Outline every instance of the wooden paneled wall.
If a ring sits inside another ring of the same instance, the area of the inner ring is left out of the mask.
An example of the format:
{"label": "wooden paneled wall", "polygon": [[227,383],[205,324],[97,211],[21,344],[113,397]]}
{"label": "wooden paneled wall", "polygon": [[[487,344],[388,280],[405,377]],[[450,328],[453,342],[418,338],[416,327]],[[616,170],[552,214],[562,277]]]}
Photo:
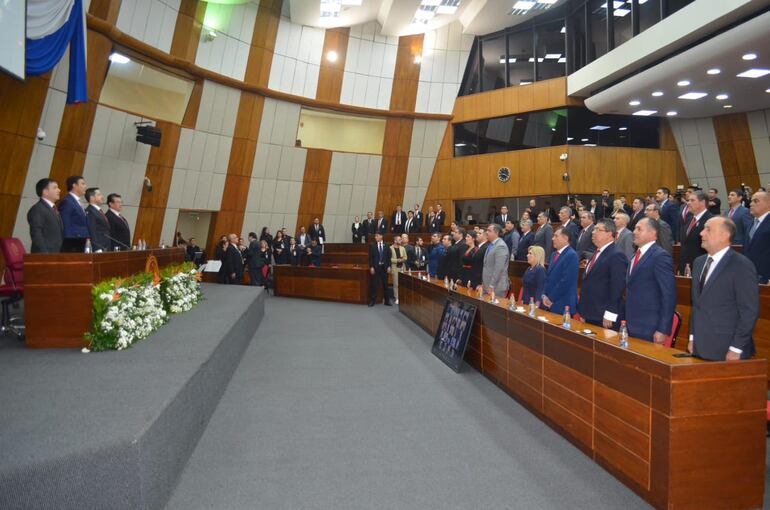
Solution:
{"label": "wooden paneled wall", "polygon": [[[349,27],[340,27],[342,28],[326,29],[325,35],[318,80],[316,92],[316,99],[335,103],[339,103],[341,94],[350,31]],[[337,54],[337,59],[332,63],[328,58],[328,54],[333,51]]]}
{"label": "wooden paneled wall", "polygon": [[[208,246],[208,252],[213,254],[216,241],[221,234],[241,232],[250,188],[253,165],[264,105],[265,97],[252,92],[242,91],[241,93],[225,183],[219,212],[212,217]],[[251,85],[266,87],[268,83],[282,5],[282,0],[267,0],[260,3],[254,28],[244,81]]]}
{"label": "wooden paneled wall", "polygon": [[[375,209],[385,211],[386,217],[403,201],[410,154],[412,134],[414,119],[387,119],[386,124],[377,199]],[[400,37],[390,104],[390,110],[414,111],[419,81],[421,62],[417,57],[421,55],[424,38],[423,34]]]}
{"label": "wooden paneled wall", "polygon": [[[156,125],[162,132],[161,147],[151,147],[145,174],[153,184],[153,191],[149,192],[146,187],[143,187],[133,237],[135,245],[139,238],[144,240],[153,247],[163,242],[171,244],[173,239],[160,240],[162,232],[173,172],[182,126],[159,120]],[[180,5],[172,41],[171,55],[183,60],[195,62],[206,4],[203,0],[183,0]],[[198,80],[192,94],[183,121],[184,127],[194,127],[199,109],[202,92],[203,82]]]}
{"label": "wooden paneled wall", "polygon": [[332,156],[332,151],[316,149],[308,149],[306,159],[296,227],[295,231],[299,231],[300,226],[309,226],[317,216],[322,222],[326,201]]}
{"label": "wooden paneled wall", "polygon": [[742,182],[756,190],[761,185],[759,178],[751,134],[746,113],[731,114],[713,117],[713,124],[718,144],[718,148],[727,190],[740,187]]}

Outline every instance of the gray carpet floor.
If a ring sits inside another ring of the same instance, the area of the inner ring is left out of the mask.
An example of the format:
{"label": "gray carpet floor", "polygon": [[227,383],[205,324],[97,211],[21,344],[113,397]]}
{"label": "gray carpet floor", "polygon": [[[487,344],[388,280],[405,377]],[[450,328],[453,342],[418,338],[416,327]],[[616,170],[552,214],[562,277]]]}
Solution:
{"label": "gray carpet floor", "polygon": [[167,509],[489,509],[650,509],[645,502],[471,368],[457,375],[430,353],[431,337],[391,307],[370,308],[332,303],[268,297],[265,317],[243,358],[167,505]]}

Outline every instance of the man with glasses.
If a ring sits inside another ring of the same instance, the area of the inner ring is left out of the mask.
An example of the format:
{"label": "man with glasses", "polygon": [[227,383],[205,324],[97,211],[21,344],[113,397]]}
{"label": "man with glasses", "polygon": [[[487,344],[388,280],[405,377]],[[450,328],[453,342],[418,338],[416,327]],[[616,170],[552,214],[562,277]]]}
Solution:
{"label": "man with glasses", "polygon": [[755,193],[752,197],[750,205],[750,211],[754,219],[753,223],[748,233],[747,240],[743,248],[744,255],[750,259],[755,265],[758,275],[759,283],[766,284],[770,276],[770,219],[768,219],[770,208],[770,193],[761,191]]}
{"label": "man with glasses", "polygon": [[661,207],[656,203],[646,205],[645,212],[645,216],[648,218],[654,219],[659,223],[660,229],[657,244],[659,245],[671,255],[673,254],[673,234],[670,225],[661,218]]}

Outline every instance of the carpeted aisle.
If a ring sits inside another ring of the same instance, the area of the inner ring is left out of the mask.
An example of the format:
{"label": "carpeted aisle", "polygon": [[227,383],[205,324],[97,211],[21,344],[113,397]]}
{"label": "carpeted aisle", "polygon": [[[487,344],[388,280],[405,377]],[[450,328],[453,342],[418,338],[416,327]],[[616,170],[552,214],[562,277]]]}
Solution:
{"label": "carpeted aisle", "polygon": [[359,306],[269,297],[263,322],[243,358],[167,505],[168,509],[470,509],[502,508],[519,509],[649,509],[646,503],[471,368],[458,376],[429,353],[431,338],[393,308]]}

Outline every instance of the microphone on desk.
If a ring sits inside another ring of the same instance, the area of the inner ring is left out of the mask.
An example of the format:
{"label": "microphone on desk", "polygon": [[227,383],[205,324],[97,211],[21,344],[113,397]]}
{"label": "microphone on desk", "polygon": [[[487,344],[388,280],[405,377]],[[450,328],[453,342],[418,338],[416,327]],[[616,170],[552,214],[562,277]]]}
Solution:
{"label": "microphone on desk", "polygon": [[131,249],[131,247],[112,237],[106,234],[104,234],[105,236],[106,237],[112,241],[113,241],[118,244],[130,251]]}

